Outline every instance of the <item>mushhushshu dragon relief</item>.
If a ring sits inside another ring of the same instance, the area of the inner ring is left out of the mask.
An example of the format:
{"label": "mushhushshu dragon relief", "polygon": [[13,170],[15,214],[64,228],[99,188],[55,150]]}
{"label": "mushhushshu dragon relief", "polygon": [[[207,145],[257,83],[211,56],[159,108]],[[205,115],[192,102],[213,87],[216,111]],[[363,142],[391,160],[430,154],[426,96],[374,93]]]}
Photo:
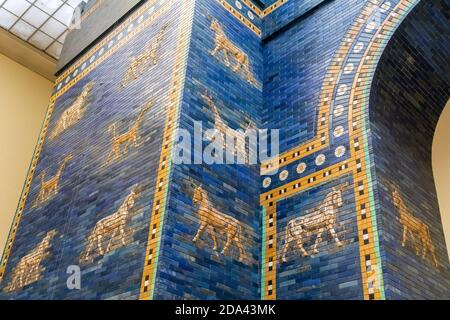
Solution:
{"label": "mushhushshu dragon relief", "polygon": [[55,127],[48,137],[52,140],[56,138],[83,118],[86,112],[87,108],[89,104],[89,97],[94,85],[93,81],[85,85],[80,95],[76,99],[62,114],[58,120]]}
{"label": "mushhushshu dragon relief", "polygon": [[[226,67],[230,68],[235,73],[240,73],[243,75],[247,82],[254,86],[259,85],[250,69],[250,61],[248,56],[228,38],[223,28],[220,24],[216,19],[212,19],[211,28],[215,34],[215,48],[211,51],[211,55],[219,59],[218,54],[222,52],[223,62]],[[230,56],[234,62],[233,66],[230,60]]]}
{"label": "mushhushshu dragon relief", "polygon": [[136,148],[140,146],[140,139],[139,130],[143,120],[144,115],[153,107],[153,102],[149,101],[141,110],[138,115],[132,126],[125,132],[121,134],[117,134],[117,123],[110,124],[108,131],[112,134],[112,147],[104,166],[107,166],[113,162],[119,160],[123,156],[125,156],[128,152],[130,147],[134,146]]}
{"label": "mushhushshu dragon relief", "polygon": [[22,288],[40,280],[43,271],[42,262],[45,259],[50,256],[50,250],[53,238],[56,236],[57,232],[53,230],[48,232],[39,244],[28,254],[21,258],[11,273],[11,279],[7,286],[4,289],[5,292],[13,292],[22,289]]}
{"label": "mushhushshu dragon relief", "polygon": [[427,225],[418,218],[414,217],[404,202],[400,194],[396,189],[392,193],[394,207],[396,208],[399,214],[400,222],[403,226],[401,246],[405,247],[407,242],[408,236],[413,243],[415,248],[416,255],[420,256],[420,250],[419,241],[423,249],[422,250],[421,256],[424,260],[429,252],[433,263],[438,268],[438,261],[436,255],[435,248],[433,243],[428,225]]}
{"label": "mushhushshu dragon relief", "polygon": [[305,240],[315,234],[317,235],[312,250],[312,254],[320,253],[317,248],[322,239],[322,234],[326,231],[330,233],[339,248],[343,245],[336,234],[335,227],[337,216],[337,211],[343,204],[343,192],[347,185],[343,185],[339,187],[328,193],[322,203],[316,208],[310,211],[307,211],[305,215],[291,220],[288,223],[285,232],[285,238],[282,256],[282,261],[287,263],[287,253],[289,248],[292,243],[296,244],[302,256],[309,256],[310,254],[305,250],[304,246]]}
{"label": "mushhushshu dragon relief", "polygon": [[218,249],[217,233],[226,235],[226,242],[221,252],[222,255],[226,255],[233,242],[239,250],[239,261],[242,262],[246,253],[243,244],[243,233],[244,225],[236,219],[217,210],[209,199],[208,194],[201,186],[196,186],[193,195],[193,204],[198,207],[197,212],[199,218],[200,224],[198,231],[192,241],[196,243],[206,229],[214,244],[213,250],[217,255]]}
{"label": "mushhushshu dragon relief", "polygon": [[97,256],[104,256],[113,250],[127,245],[127,236],[126,227],[130,218],[131,212],[135,205],[136,200],[140,195],[139,186],[134,186],[129,194],[116,212],[98,221],[93,229],[87,237],[87,244],[85,250],[80,257],[80,263],[89,263],[94,257],[93,253],[95,250],[95,245],[97,248]]}
{"label": "mushhushshu dragon relief", "polygon": [[125,88],[129,84],[134,81],[138,79],[138,77],[143,75],[146,71],[152,67],[157,65],[159,60],[159,52],[162,43],[166,34],[169,25],[165,24],[158,33],[155,39],[150,41],[151,42],[145,46],[144,52],[132,58],[131,62],[120,84],[121,88]]}
{"label": "mushhushshu dragon relief", "polygon": [[[208,93],[201,94],[201,96],[204,101],[210,108],[214,115],[214,128],[220,136],[222,140],[222,146],[223,150],[231,151],[235,157],[243,162],[243,163],[247,164],[249,163],[250,149],[250,145],[247,152],[246,138],[248,131],[256,129],[256,125],[251,121],[247,120],[248,124],[245,130],[237,130],[233,129],[226,124],[222,118],[220,113],[215,103],[212,98]],[[205,137],[209,140],[214,141],[215,135],[211,136]],[[229,143],[233,143],[230,147]]]}
{"label": "mushhushshu dragon relief", "polygon": [[53,177],[48,180],[45,180],[47,172],[47,168],[43,170],[40,175],[40,187],[39,192],[34,202],[33,207],[37,207],[48,201],[58,194],[60,184],[61,176],[68,163],[73,158],[71,154],[65,156],[59,165],[58,169],[56,173]]}

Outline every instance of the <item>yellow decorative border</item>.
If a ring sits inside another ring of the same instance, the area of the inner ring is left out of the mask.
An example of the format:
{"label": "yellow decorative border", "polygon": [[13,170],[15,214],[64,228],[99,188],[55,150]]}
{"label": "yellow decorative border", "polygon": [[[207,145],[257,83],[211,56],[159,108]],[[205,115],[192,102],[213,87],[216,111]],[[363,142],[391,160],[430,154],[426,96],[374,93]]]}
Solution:
{"label": "yellow decorative border", "polygon": [[[234,16],[242,23],[257,35],[260,37],[262,36],[262,32],[260,28],[259,28],[248,19],[240,12],[235,9],[234,7],[224,0],[217,0],[222,6]],[[262,19],[283,5],[290,0],[279,0],[267,8],[263,10],[259,9],[255,4],[253,4],[251,0],[240,0],[248,7],[261,19]]]}
{"label": "yellow decorative border", "polygon": [[259,17],[261,17],[262,11],[259,7],[254,4],[251,0],[240,0],[249,8]]}
{"label": "yellow decorative border", "polygon": [[[350,159],[265,193],[261,195],[260,201],[264,212],[268,211],[270,207],[275,207],[276,203],[301,192],[316,185],[325,183],[351,173],[353,180],[360,255],[360,261],[364,299],[369,300],[385,299],[383,279],[375,208],[373,198],[370,173],[370,155],[366,154],[367,142],[365,124],[367,113],[366,106],[368,102],[368,87],[372,78],[373,66],[376,59],[380,55],[388,37],[396,27],[401,19],[418,1],[414,0],[401,0],[380,26],[365,50],[355,75],[350,95],[348,120],[351,155]],[[262,298],[271,299],[276,299],[276,290],[270,295],[269,285],[265,278],[272,280],[272,288],[276,288],[276,258],[269,271],[269,255],[263,257],[262,284]],[[358,33],[358,29],[366,24],[376,6],[383,2],[379,0],[371,0],[357,19],[355,24],[348,32],[355,37],[345,37],[344,44],[349,46]],[[263,252],[268,252],[268,241],[276,242],[277,231],[268,229],[267,225],[262,228],[268,231],[264,237]],[[276,219],[276,209],[272,216]]]}
{"label": "yellow decorative border", "polygon": [[241,0],[244,4],[252,10],[258,17],[262,19],[288,2],[290,0],[279,0],[274,3],[268,7],[262,10],[255,5],[251,0]]}
{"label": "yellow decorative border", "polygon": [[272,202],[276,202],[284,200],[289,197],[293,196],[313,187],[335,179],[350,172],[349,169],[356,166],[356,159],[352,157],[350,160],[346,160],[313,173],[309,175],[293,181],[277,188],[261,194],[260,199],[260,204],[263,206],[268,206]]}
{"label": "yellow decorative border", "polygon": [[[371,265],[380,265],[380,257],[376,254],[373,240],[375,236],[372,229],[373,215],[368,192],[370,181],[366,173],[368,169],[364,152],[364,148],[357,148],[352,144],[350,159],[268,192],[261,195],[261,204],[266,210],[266,225],[265,244],[272,234],[273,247],[266,250],[266,258],[263,266],[267,279],[272,280],[272,284],[270,299],[276,299],[276,203],[309,188],[332,180],[351,172],[354,180],[355,203],[358,213],[357,217],[361,264],[364,288],[364,298],[368,300],[371,295],[376,299],[383,298],[382,285],[375,286],[373,293],[369,293],[368,288],[369,281],[378,270],[373,268],[369,272],[366,268],[368,261],[363,257],[367,255],[371,257],[369,261]],[[184,74],[189,36],[185,33],[181,33],[179,45],[187,49],[177,51],[177,61],[174,69],[164,134],[164,140],[160,160],[160,166],[157,183],[152,214],[152,222],[161,225],[162,220],[157,220],[155,213],[159,208],[164,208],[165,203],[160,205],[156,204],[161,197],[161,185],[166,198],[170,168],[170,151],[173,140],[173,133],[177,122]],[[39,157],[44,143],[56,100],[60,96],[87,74],[157,17],[173,5],[177,0],[167,1],[168,3],[120,42],[100,59],[68,84],[64,89],[51,97],[49,105],[18,207],[10,232],[0,268],[0,283],[3,279],[5,270],[17,230],[31,185]],[[367,49],[358,70],[365,84],[370,80],[365,74],[369,73],[371,66],[370,61],[371,55],[382,46],[382,41],[377,38],[384,33],[388,34],[395,24],[395,19],[408,9],[414,1],[404,0],[397,5],[390,17],[386,19]],[[92,49],[58,79],[56,84],[60,83],[65,77],[78,67],[133,20],[156,1],[152,1],[145,5],[123,23],[108,37]],[[359,110],[360,105],[351,103],[349,118],[349,127],[351,139],[356,136],[361,144],[364,138],[364,133],[361,127],[364,123],[363,111]],[[364,85],[355,79],[351,94],[355,101],[361,101],[364,97]],[[151,269],[148,265],[144,270],[142,286],[147,275],[154,279],[157,266],[154,262]],[[150,249],[159,246],[162,227],[157,232],[159,241],[153,241],[149,238],[146,261],[148,261]],[[357,23],[351,27],[347,39],[351,42],[358,32],[355,28],[361,27],[363,23],[357,18]],[[151,298],[153,294],[153,287],[147,294],[141,286],[141,299]],[[368,230],[370,241],[366,244],[363,240],[363,230]],[[350,44],[344,44],[342,50],[349,50]],[[357,124],[353,123],[353,115],[358,115]],[[362,15],[367,18],[370,12],[363,10]],[[328,83],[323,85],[323,93],[327,92]],[[186,0],[185,4],[193,4],[195,0]],[[364,205],[364,220],[360,210]],[[273,213],[273,227],[269,222]],[[330,69],[339,68],[339,65],[332,65]],[[261,290],[270,291],[268,285]],[[380,1],[372,0],[372,6]],[[194,10],[186,10],[191,16]],[[153,223],[149,227],[151,236]],[[271,270],[268,269],[271,262],[273,262]],[[155,285],[153,280],[149,286]],[[382,275],[375,275],[378,279]]]}
{"label": "yellow decorative border", "polygon": [[[153,5],[158,1],[156,0],[150,0],[143,5],[131,15],[115,29],[110,33],[104,39],[98,43],[84,55],[80,58],[69,68],[65,71],[56,79],[55,86],[61,83],[65,78],[71,74],[85,62],[88,60],[104,46],[121,32],[127,28],[132,21],[136,19],[146,11]],[[131,33],[121,40],[122,45],[130,39],[132,38],[143,29],[143,25],[147,26],[149,23],[170,9],[174,3],[178,2],[178,0],[166,0],[161,8],[150,16],[146,22],[144,22]],[[101,61],[107,59],[104,57],[112,50],[108,50],[105,54],[106,55],[101,57]],[[117,44],[111,49],[119,49],[121,46]]]}
{"label": "yellow decorative border", "polygon": [[318,118],[316,128],[316,133],[315,137],[290,150],[283,153],[272,159],[261,164],[261,175],[265,175],[270,174],[274,171],[300,160],[329,146],[330,139],[329,134],[329,119],[333,102],[333,94],[337,87],[340,78],[339,75],[343,72],[345,60],[343,59],[348,53],[352,44],[364,26],[364,22],[369,18],[374,9],[371,2],[362,11],[345,35],[344,40],[341,44],[329,66],[322,85],[321,93],[319,103],[317,110]]}
{"label": "yellow decorative border", "polygon": [[26,180],[21,196],[14,219],[8,236],[0,267],[0,284],[2,281],[4,276],[7,263],[9,258],[20,221],[30,189],[31,185],[39,158],[47,133],[48,128],[54,109],[55,100],[51,98],[41,130],[30,167],[27,176]]}
{"label": "yellow decorative border", "polygon": [[[163,6],[135,29],[126,37],[125,37],[112,48],[71,81],[61,90],[55,94],[50,98],[50,102],[34,154],[20,200],[6,244],[0,267],[0,284],[3,279],[8,260],[9,258],[16,234],[29,192],[41,151],[45,140],[48,128],[54,109],[55,104],[57,99],[99,65],[141,31],[157,18],[170,9],[174,3],[180,0],[171,0],[165,2]],[[76,67],[72,67],[68,70],[60,77],[56,81],[55,87],[69,74],[84,62],[88,60],[99,49],[108,41],[127,27],[129,23],[135,19],[155,3],[157,0],[152,0],[144,5],[125,21],[103,41],[88,52],[75,63]]]}
{"label": "yellow decorative border", "polygon": [[264,274],[261,286],[261,300],[276,300],[277,295],[276,288],[277,278],[276,280],[277,272],[277,231],[277,202],[270,202],[262,208],[265,213],[263,222],[265,231],[262,236],[265,240],[263,246],[267,244],[263,249],[264,251],[262,259],[263,259],[261,272]]}
{"label": "yellow decorative border", "polygon": [[[353,190],[355,197],[356,216],[357,222],[360,253],[360,262],[364,296],[364,299],[384,299],[384,289],[382,277],[382,270],[380,270],[381,258],[375,247],[375,243],[378,243],[378,235],[374,227],[376,223],[376,218],[369,194],[370,182],[366,172],[370,169],[366,162],[366,155],[363,147],[364,133],[362,129],[365,120],[363,112],[357,109],[363,104],[362,90],[360,84],[361,72],[366,64],[371,64],[370,55],[373,51],[373,46],[377,44],[378,34],[385,25],[392,25],[391,20],[388,16],[384,21],[370,43],[362,58],[351,90],[348,120],[351,155],[350,159],[324,169],[280,187],[261,194],[260,203],[266,211],[276,203],[310,188],[336,179],[344,175],[351,173],[354,183]],[[343,59],[350,49],[358,34],[369,20],[375,9],[383,1],[377,0],[372,0],[365,6],[345,37],[341,46],[331,64],[330,68],[333,72],[333,78],[343,70]],[[328,72],[324,83],[322,95],[323,103],[328,103],[328,115],[331,109],[331,100],[334,98],[328,84],[330,73]],[[262,267],[266,277],[272,279],[272,287],[276,288],[276,266],[271,267],[272,271],[268,270],[268,257],[266,257]],[[276,243],[277,232],[275,223],[275,229],[267,235],[263,245],[268,251],[268,236],[271,236],[271,242]],[[268,297],[269,290],[267,280],[263,289],[265,293],[262,297],[276,299],[276,290]],[[300,155],[296,159],[294,155],[298,152],[298,148],[285,153],[293,157],[284,161],[291,163],[299,159]],[[403,5],[401,1],[393,12]],[[333,87],[337,87],[337,81],[335,81]],[[283,161],[282,166],[287,165]]]}
{"label": "yellow decorative border", "polygon": [[169,94],[169,101],[166,116],[163,138],[162,148],[159,162],[159,166],[155,188],[152,213],[151,218],[145,258],[141,284],[140,296],[140,300],[146,300],[153,299],[159,258],[165,212],[167,204],[167,195],[170,182],[171,166],[171,154],[174,141],[174,135],[179,122],[179,112],[184,84],[187,60],[189,49],[189,43],[191,36],[195,0],[183,0],[184,2],[179,30],[179,39],[177,44],[175,65],[172,73],[172,77]]}
{"label": "yellow decorative border", "polygon": [[222,6],[234,16],[241,22],[257,35],[261,38],[262,33],[260,29],[253,24],[252,22],[239,12],[225,0],[217,0]]}
{"label": "yellow decorative border", "polygon": [[290,0],[278,0],[278,1],[269,6],[268,8],[264,9],[260,15],[261,18],[263,18],[265,17],[285,4]]}
{"label": "yellow decorative border", "polygon": [[[380,54],[386,43],[383,37],[389,36],[391,32],[398,24],[401,18],[416,1],[412,0],[400,0],[396,6],[378,29],[365,51],[355,76],[350,99],[349,128],[349,134],[352,138],[356,136],[357,140],[350,141],[352,146],[351,151],[352,157],[359,159],[358,167],[353,169],[355,196],[355,201],[357,210],[358,234],[360,249],[360,261],[364,293],[364,299],[384,299],[384,289],[381,265],[381,257],[379,256],[378,239],[378,232],[374,226],[376,223],[376,217],[375,208],[372,203],[368,191],[371,187],[372,180],[367,175],[370,170],[366,157],[366,150],[362,145],[364,141],[366,115],[367,111],[361,108],[368,104],[365,88],[372,81],[372,76],[371,72],[377,54]],[[368,236],[365,241],[363,235]],[[356,123],[352,122],[357,118]]]}

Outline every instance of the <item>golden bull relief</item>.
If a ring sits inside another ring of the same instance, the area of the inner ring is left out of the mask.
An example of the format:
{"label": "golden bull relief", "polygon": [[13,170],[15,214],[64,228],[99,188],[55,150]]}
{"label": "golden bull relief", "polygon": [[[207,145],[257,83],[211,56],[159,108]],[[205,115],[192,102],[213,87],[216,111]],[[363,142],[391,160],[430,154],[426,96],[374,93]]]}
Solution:
{"label": "golden bull relief", "polygon": [[51,243],[57,232],[54,229],[46,234],[42,241],[38,244],[36,248],[27,255],[21,258],[20,260],[14,268],[12,272],[10,283],[4,289],[5,292],[13,292],[22,289],[22,288],[40,280],[44,268],[42,266],[42,261],[47,258],[50,254]]}
{"label": "golden bull relief", "polygon": [[112,148],[106,161],[105,165],[109,165],[110,163],[119,159],[128,153],[130,147],[133,146],[136,148],[140,146],[140,142],[139,129],[142,123],[144,114],[150,110],[154,103],[150,102],[140,111],[133,125],[126,132],[122,134],[118,134],[116,127],[117,127],[116,122],[109,126],[109,131],[112,135]]}
{"label": "golden bull relief", "polygon": [[35,200],[33,207],[36,207],[48,201],[56,195],[59,191],[59,187],[61,176],[68,162],[72,160],[72,155],[67,155],[61,162],[57,171],[55,175],[49,180],[45,180],[46,176],[47,170],[43,170],[40,176],[41,181],[40,185],[40,189],[37,197]]}
{"label": "golden bull relief", "polygon": [[[250,62],[248,56],[227,37],[222,27],[216,19],[212,19],[211,28],[215,34],[215,48],[211,51],[211,55],[215,57],[220,53],[222,53],[223,59],[223,63],[235,73],[242,73],[245,78],[247,82],[253,85],[257,85],[257,82],[254,77],[250,69]],[[234,65],[230,62],[233,61]]]}
{"label": "golden bull relief", "polygon": [[243,261],[245,251],[242,244],[243,240],[243,226],[237,219],[222,213],[215,209],[208,197],[207,193],[201,186],[197,186],[194,192],[193,199],[193,204],[198,206],[198,210],[197,210],[200,221],[200,226],[197,233],[193,239],[194,244],[198,241],[204,231],[207,230],[208,233],[212,240],[214,245],[213,249],[217,254],[218,246],[216,233],[222,233],[226,235],[226,242],[221,252],[222,255],[226,255],[233,242],[239,250],[239,261]]}
{"label": "golden bull relief", "polygon": [[141,76],[150,68],[157,65],[159,58],[159,52],[162,42],[163,41],[168,28],[168,23],[161,28],[161,29],[154,40],[151,41],[145,48],[143,53],[137,56],[132,59],[124,77],[120,85],[123,89],[129,84],[137,79]]}
{"label": "golden bull relief", "polygon": [[329,232],[338,246],[341,247],[342,243],[339,239],[336,233],[335,228],[337,213],[337,209],[343,205],[343,201],[342,194],[346,186],[346,184],[338,188],[333,188],[333,191],[327,194],[323,202],[316,208],[310,212],[306,212],[306,215],[290,220],[287,225],[285,232],[285,241],[282,256],[282,261],[287,262],[286,256],[289,248],[292,243],[296,244],[302,255],[303,256],[309,256],[309,254],[304,247],[305,240],[315,233],[316,237],[312,252],[314,254],[320,253],[317,248],[322,239],[322,234],[325,232]]}
{"label": "golden bull relief", "polygon": [[392,193],[393,201],[395,208],[399,211],[400,222],[403,227],[403,232],[401,245],[405,247],[409,235],[410,239],[413,243],[415,248],[416,255],[420,255],[420,250],[419,241],[422,247],[422,252],[421,256],[424,260],[428,252],[430,252],[432,261],[437,268],[438,264],[436,255],[435,248],[432,241],[430,233],[429,228],[426,224],[416,217],[414,217],[404,203],[402,198],[400,194],[396,189]]}
{"label": "golden bull relief", "polygon": [[93,257],[92,253],[93,253],[96,246],[98,255],[103,256],[115,249],[121,247],[126,246],[127,243],[126,228],[130,215],[131,211],[134,207],[137,198],[139,197],[140,193],[137,186],[135,186],[116,212],[108,216],[97,222],[97,223],[87,238],[87,245],[85,250],[80,257],[80,263],[90,262]]}
{"label": "golden bull relief", "polygon": [[56,125],[50,135],[50,139],[55,139],[61,134],[75,124],[84,117],[87,109],[88,105],[89,96],[94,86],[93,81],[84,86],[82,93],[76,98],[76,99],[71,106],[66,109],[62,114],[58,120]]}

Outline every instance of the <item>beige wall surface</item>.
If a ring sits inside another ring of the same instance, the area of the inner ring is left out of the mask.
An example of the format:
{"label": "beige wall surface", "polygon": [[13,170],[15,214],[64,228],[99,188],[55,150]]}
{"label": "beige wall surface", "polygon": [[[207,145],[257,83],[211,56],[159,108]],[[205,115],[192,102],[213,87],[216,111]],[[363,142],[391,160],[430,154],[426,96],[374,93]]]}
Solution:
{"label": "beige wall surface", "polygon": [[442,221],[446,239],[447,249],[450,257],[450,99],[440,117],[435,133],[433,144],[432,158],[434,175],[438,197]]}
{"label": "beige wall surface", "polygon": [[6,57],[0,54],[0,137],[0,184],[0,253],[3,253],[4,247],[15,212],[22,188],[39,134],[41,125],[44,119],[53,84],[48,80]]}

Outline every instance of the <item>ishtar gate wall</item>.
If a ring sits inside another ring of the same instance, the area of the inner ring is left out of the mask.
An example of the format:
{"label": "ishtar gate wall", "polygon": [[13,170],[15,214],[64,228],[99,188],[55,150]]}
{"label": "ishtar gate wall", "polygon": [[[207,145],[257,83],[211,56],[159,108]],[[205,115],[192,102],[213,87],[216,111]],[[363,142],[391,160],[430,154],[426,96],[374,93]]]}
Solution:
{"label": "ishtar gate wall", "polygon": [[[448,1],[390,0],[293,0],[265,1],[266,8],[249,0],[143,0],[60,72],[0,267],[0,299],[383,299],[450,298],[450,272],[431,168],[431,141],[438,116],[449,97],[448,16]],[[257,165],[173,164],[177,128],[194,134],[196,121],[201,121],[203,129],[232,130],[255,128],[280,129],[280,156]],[[81,266],[81,290],[67,289],[67,266]],[[80,26],[102,12],[102,1],[90,1]]]}

